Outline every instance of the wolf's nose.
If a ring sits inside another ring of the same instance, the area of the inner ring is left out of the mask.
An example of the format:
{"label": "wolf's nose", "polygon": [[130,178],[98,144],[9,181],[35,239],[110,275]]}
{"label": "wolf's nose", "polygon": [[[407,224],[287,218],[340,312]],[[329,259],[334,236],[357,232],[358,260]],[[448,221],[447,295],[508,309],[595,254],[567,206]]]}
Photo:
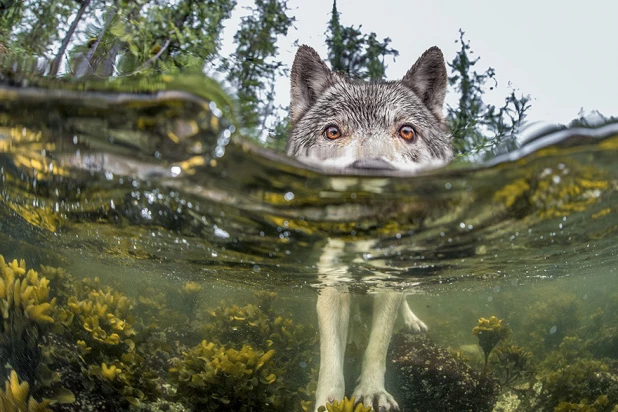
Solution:
{"label": "wolf's nose", "polygon": [[396,168],[386,161],[378,158],[371,158],[369,159],[364,159],[358,160],[354,162],[349,166],[350,168],[365,169],[374,169],[391,170]]}

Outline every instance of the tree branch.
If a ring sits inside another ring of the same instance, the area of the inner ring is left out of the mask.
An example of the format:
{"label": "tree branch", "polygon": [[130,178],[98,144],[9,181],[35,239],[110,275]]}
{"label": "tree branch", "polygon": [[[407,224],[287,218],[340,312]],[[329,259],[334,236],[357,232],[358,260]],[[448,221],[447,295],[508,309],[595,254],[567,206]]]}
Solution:
{"label": "tree branch", "polygon": [[74,20],[72,22],[62,42],[57,54],[51,63],[50,68],[49,75],[56,76],[58,72],[62,59],[65,53],[71,38],[75,31],[79,22],[81,19],[87,8],[90,4],[92,0],[86,0],[82,2],[81,1],[81,5]]}
{"label": "tree branch", "polygon": [[80,78],[87,74],[92,67],[91,62],[97,49],[109,27],[110,26],[114,16],[116,15],[116,6],[108,13],[105,25],[102,29],[98,37],[96,42],[93,44],[85,58],[81,60],[75,74],[76,78]]}
{"label": "tree branch", "polygon": [[149,65],[153,65],[165,51],[167,49],[171,42],[169,38],[167,38],[164,44],[158,52],[134,71],[136,73],[147,68]]}

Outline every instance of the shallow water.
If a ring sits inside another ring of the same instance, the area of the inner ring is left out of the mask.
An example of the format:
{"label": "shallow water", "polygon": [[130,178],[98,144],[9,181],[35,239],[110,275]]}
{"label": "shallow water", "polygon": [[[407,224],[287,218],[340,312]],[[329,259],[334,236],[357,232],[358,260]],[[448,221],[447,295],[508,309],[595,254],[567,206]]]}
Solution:
{"label": "shallow water", "polygon": [[[227,106],[213,98],[175,90],[147,93],[89,88],[14,87],[0,86],[0,165],[1,169],[0,252],[7,261],[24,258],[29,269],[43,265],[66,268],[76,283],[83,277],[100,279],[89,290],[110,287],[132,299],[130,318],[137,336],[120,336],[137,342],[137,350],[127,343],[120,349],[149,359],[143,347],[152,345],[144,333],[150,326],[167,345],[168,356],[157,353],[164,364],[147,370],[158,375],[155,391],[134,370],[124,378],[108,376],[91,366],[113,363],[126,372],[132,367],[109,343],[95,342],[80,369],[94,385],[71,387],[58,365],[61,383],[45,386],[33,371],[30,385],[39,398],[55,398],[60,385],[95,406],[104,401],[85,392],[115,393],[117,398],[107,408],[129,408],[130,404],[156,410],[162,403],[187,410],[204,408],[191,390],[170,389],[178,360],[204,339],[234,349],[257,339],[244,336],[242,322],[255,316],[253,327],[265,333],[268,327],[256,326],[258,314],[226,309],[255,303],[271,322],[280,315],[308,328],[286,341],[288,353],[277,365],[276,376],[295,375],[299,380],[277,389],[277,396],[248,410],[270,407],[300,409],[310,401],[317,362],[315,298],[324,281],[346,287],[362,304],[376,289],[389,288],[407,292],[410,306],[429,327],[428,337],[462,357],[478,373],[484,370],[478,338],[471,333],[480,317],[498,316],[513,331],[507,341],[531,352],[536,373],[513,383],[504,378],[505,366],[497,361],[490,368],[501,388],[489,404],[474,410],[551,410],[561,402],[592,404],[598,396],[607,395],[612,406],[614,387],[577,398],[570,386],[553,387],[545,377],[580,360],[603,362],[613,380],[618,371],[613,365],[618,356],[618,287],[616,283],[618,212],[618,128],[614,123],[594,129],[560,130],[534,139],[520,150],[486,164],[454,166],[413,176],[394,172],[389,175],[339,175],[308,169],[281,155],[262,149],[240,138]],[[332,245],[328,239],[343,241],[339,261],[346,271],[319,266],[319,259]],[[52,404],[54,410],[80,410],[74,402]],[[270,298],[252,296],[255,291],[277,292],[272,309]],[[21,358],[13,356],[0,376],[7,376]],[[220,336],[207,324],[240,332]],[[233,386],[236,395],[243,391],[228,379],[216,385]],[[195,387],[209,394],[209,385],[190,380]],[[290,392],[291,400],[278,404],[275,397]],[[350,350],[350,364],[358,364],[360,354]],[[260,378],[263,385],[274,385],[270,374]],[[566,355],[565,346],[577,346],[576,355]],[[61,332],[37,327],[41,335]],[[9,346],[22,338],[12,338],[0,343]],[[266,335],[264,354],[274,338]],[[255,381],[249,391],[263,391]],[[60,294],[54,311],[61,307]]]}

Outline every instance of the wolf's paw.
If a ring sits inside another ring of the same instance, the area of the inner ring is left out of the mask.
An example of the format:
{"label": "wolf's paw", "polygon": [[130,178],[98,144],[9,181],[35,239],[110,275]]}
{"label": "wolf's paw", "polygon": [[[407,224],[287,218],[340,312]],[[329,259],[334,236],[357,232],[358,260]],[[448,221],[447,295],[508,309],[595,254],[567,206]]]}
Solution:
{"label": "wolf's paw", "polygon": [[383,386],[371,382],[365,383],[361,382],[356,388],[353,395],[357,402],[361,402],[366,406],[373,406],[376,412],[393,411],[398,411],[399,407],[394,398],[387,392]]}
{"label": "wolf's paw", "polygon": [[404,318],[404,322],[406,326],[409,330],[414,332],[416,333],[427,332],[428,328],[425,323],[415,316],[413,317],[415,318],[405,319]]}
{"label": "wolf's paw", "polygon": [[339,401],[343,400],[345,389],[344,387],[343,376],[340,380],[336,379],[327,379],[319,380],[317,389],[316,390],[316,394],[315,411],[317,411],[319,407],[335,401]]}
{"label": "wolf's paw", "polygon": [[404,322],[408,330],[418,333],[425,332],[429,329],[428,328],[425,323],[421,320],[411,311],[406,304],[402,309],[402,314]]}

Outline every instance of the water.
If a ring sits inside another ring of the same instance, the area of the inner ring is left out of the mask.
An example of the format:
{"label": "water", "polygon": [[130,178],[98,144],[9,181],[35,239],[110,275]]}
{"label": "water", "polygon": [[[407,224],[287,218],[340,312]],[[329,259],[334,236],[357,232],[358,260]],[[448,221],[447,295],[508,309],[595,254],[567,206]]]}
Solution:
{"label": "water", "polygon": [[[50,399],[52,410],[131,410],[300,410],[311,408],[318,358],[315,301],[329,268],[319,265],[320,257],[332,249],[332,238],[344,245],[337,258],[348,271],[332,271],[327,281],[353,292],[362,316],[373,292],[384,289],[405,291],[410,307],[429,326],[428,339],[416,337],[415,346],[406,347],[400,335],[390,349],[387,383],[405,410],[570,410],[586,406],[609,411],[618,401],[618,287],[616,283],[617,177],[618,128],[614,123],[599,128],[561,130],[538,137],[518,151],[482,165],[451,167],[414,176],[393,172],[381,176],[325,174],[243,140],[225,99],[207,84],[198,96],[176,82],[160,82],[157,93],[139,93],[140,84],[118,87],[87,86],[0,87],[0,251],[7,263],[18,258],[50,280],[49,292],[27,303],[1,299],[4,320],[0,348],[3,358],[2,381],[15,369],[35,400]],[[479,342],[501,328],[490,329],[480,339],[471,333],[481,317],[497,316],[510,331],[489,354],[487,366]],[[347,363],[350,394],[360,361],[367,324],[355,313]],[[421,379],[407,357],[414,347],[438,359]],[[44,269],[40,265],[63,268],[67,273]]]}

